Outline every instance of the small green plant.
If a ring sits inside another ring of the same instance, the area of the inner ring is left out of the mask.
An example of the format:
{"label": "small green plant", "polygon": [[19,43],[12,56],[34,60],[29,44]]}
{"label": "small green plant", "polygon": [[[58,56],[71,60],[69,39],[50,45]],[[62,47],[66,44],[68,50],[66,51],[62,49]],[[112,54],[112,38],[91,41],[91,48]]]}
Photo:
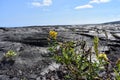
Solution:
{"label": "small green plant", "polygon": [[5,65],[6,64],[13,65],[15,61],[14,58],[16,55],[16,54],[13,50],[9,50],[2,58],[0,61],[1,64]]}
{"label": "small green plant", "polygon": [[6,58],[11,58],[15,56],[16,56],[16,54],[13,50],[9,50],[5,55]]}
{"label": "small green plant", "polygon": [[[86,49],[87,44],[86,46],[86,41],[78,41],[80,42],[79,53],[75,52],[77,51],[76,46],[77,44],[73,41],[61,42],[63,43],[58,42],[56,38],[52,37],[52,35],[51,36],[49,32],[50,40],[54,42],[50,43],[50,45],[53,45],[48,49],[53,53],[54,53],[53,57],[56,61],[56,62],[60,63],[66,67],[64,68],[67,68],[68,73],[65,77],[65,78],[69,78],[71,80],[82,80],[80,79],[94,80],[96,79],[101,80],[101,76],[100,78],[99,73],[102,70],[106,70],[103,68],[102,67],[108,63],[108,59],[106,54],[105,53],[101,53],[99,54],[98,46],[99,42],[99,38],[97,37],[95,37],[93,41],[94,43],[94,50],[96,54],[95,54],[97,58],[98,61],[94,61],[93,63],[92,58],[92,56],[93,54],[91,50],[91,47],[87,48]],[[53,33],[51,34],[54,34],[58,32],[52,31]],[[57,37],[57,34],[56,35]]]}
{"label": "small green plant", "polygon": [[114,69],[115,75],[116,75],[115,79],[118,80],[120,80],[120,59],[118,59],[116,63],[117,69]]}
{"label": "small green plant", "polygon": [[94,50],[96,54],[97,58],[98,56],[98,50],[99,38],[96,36],[95,35],[93,42],[94,40]]}

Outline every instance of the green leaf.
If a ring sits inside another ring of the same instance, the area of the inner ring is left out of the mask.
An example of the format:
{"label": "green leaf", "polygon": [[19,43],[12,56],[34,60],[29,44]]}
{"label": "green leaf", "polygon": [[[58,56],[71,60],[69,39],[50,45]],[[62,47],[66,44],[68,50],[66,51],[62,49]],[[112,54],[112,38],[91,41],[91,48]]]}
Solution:
{"label": "green leaf", "polygon": [[96,54],[97,58],[98,56],[98,48],[99,38],[96,36],[95,35],[93,42],[94,40],[94,50]]}

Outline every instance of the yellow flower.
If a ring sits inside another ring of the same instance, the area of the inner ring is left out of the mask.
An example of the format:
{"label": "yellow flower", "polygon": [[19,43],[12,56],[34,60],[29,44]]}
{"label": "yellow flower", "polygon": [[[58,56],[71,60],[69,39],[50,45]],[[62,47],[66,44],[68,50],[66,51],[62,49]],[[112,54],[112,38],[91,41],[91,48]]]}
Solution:
{"label": "yellow flower", "polygon": [[104,53],[100,53],[99,55],[98,53],[98,58],[101,58],[107,61],[108,61],[107,55]]}
{"label": "yellow flower", "polygon": [[58,33],[55,31],[51,30],[49,33],[49,36],[54,39],[56,39]]}

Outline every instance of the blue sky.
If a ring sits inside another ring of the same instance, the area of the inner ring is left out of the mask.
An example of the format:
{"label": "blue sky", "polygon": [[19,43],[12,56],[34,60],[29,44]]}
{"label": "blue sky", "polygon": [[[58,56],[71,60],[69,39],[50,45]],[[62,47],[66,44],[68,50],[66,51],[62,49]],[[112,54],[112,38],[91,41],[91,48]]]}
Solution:
{"label": "blue sky", "polygon": [[40,25],[61,25],[78,24],[83,24],[100,23],[112,21],[116,21],[120,20],[120,0],[0,0],[0,27],[18,27],[23,26]]}

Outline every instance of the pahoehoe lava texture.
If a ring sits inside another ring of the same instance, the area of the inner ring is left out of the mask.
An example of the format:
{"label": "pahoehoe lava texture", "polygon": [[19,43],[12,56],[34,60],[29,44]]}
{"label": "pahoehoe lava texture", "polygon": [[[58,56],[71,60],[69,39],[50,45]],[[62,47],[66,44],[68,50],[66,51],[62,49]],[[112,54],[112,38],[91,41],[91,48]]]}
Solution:
{"label": "pahoehoe lava texture", "polygon": [[[99,43],[105,43],[100,46],[101,47],[106,46],[109,48],[103,50],[106,51],[108,56],[112,61],[116,61],[120,56],[120,52],[119,54],[120,48],[120,42],[120,38],[118,34],[120,30],[120,24],[115,25],[110,24],[112,26],[105,27],[109,24],[98,24],[94,24],[92,25],[65,25],[49,27],[50,26],[35,26],[16,28],[0,28],[0,80],[19,80],[23,79],[28,80],[45,80],[49,78],[51,80],[56,80],[54,79],[61,80],[62,80],[61,76],[65,75],[66,74],[61,71],[64,69],[61,69],[57,66],[60,66],[54,62],[51,57],[52,55],[48,50],[48,42],[47,37],[48,39],[48,34],[49,30],[55,30],[58,32],[58,36],[57,39],[62,42],[71,40],[78,41],[82,39],[84,39],[88,42],[88,46],[91,46],[93,36],[95,36],[92,32],[96,31],[96,28],[99,31],[103,31],[101,30],[106,29],[111,36],[107,41],[105,37],[106,36],[103,36],[99,35],[99,38],[101,38],[101,42]],[[13,65],[9,64],[3,64],[1,61],[4,54],[10,50],[16,51],[17,55],[15,58],[15,62]],[[53,69],[52,65],[53,66],[57,67],[57,69]],[[114,33],[114,34],[111,33],[115,32]],[[108,41],[108,43],[105,42]],[[51,71],[49,71],[50,68]],[[101,26],[101,25],[102,25],[102,29]],[[47,73],[48,70],[48,74]]]}

